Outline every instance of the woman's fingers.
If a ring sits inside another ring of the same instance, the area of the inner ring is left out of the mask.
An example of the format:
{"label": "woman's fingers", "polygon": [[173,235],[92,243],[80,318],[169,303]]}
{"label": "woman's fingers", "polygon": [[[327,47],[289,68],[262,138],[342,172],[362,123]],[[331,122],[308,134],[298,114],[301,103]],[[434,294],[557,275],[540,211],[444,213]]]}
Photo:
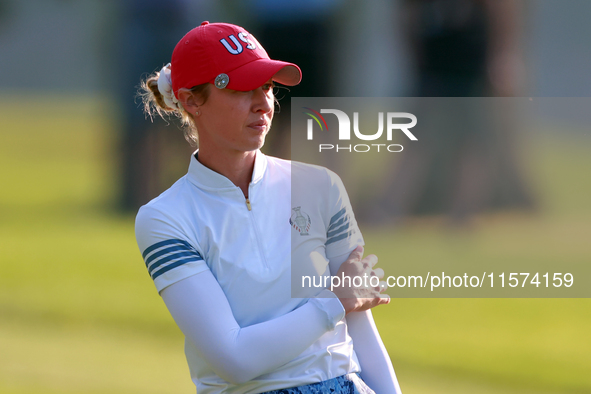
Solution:
{"label": "woman's fingers", "polygon": [[335,286],[332,290],[339,298],[345,307],[347,313],[354,311],[361,311],[369,309],[379,305],[388,304],[390,300],[389,296],[383,293],[387,288],[387,283],[379,280],[385,276],[384,270],[380,268],[374,268],[378,262],[378,257],[373,254],[363,257],[364,247],[358,246],[341,266],[336,276],[340,278],[349,278],[348,282],[344,280],[339,281],[339,286]]}
{"label": "woman's fingers", "polygon": [[376,276],[381,279],[382,278],[385,276],[383,269],[379,268],[377,268],[373,270],[372,275],[375,276]]}
{"label": "woman's fingers", "polygon": [[376,255],[372,254],[367,256],[361,261],[364,263],[364,268],[368,268],[366,267],[372,268],[376,265],[378,261],[378,257]]}
{"label": "woman's fingers", "polygon": [[358,261],[362,260],[363,256],[364,250],[363,246],[359,245],[351,252],[347,260],[348,261]]}

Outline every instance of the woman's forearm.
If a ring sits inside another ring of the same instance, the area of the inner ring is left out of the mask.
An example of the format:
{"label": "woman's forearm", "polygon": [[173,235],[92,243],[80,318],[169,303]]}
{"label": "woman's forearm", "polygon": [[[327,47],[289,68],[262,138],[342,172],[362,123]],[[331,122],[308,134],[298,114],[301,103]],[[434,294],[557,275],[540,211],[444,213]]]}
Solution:
{"label": "woman's forearm", "polygon": [[[362,369],[361,375],[365,382],[378,394],[386,393],[387,394],[394,393],[398,394],[401,392],[390,358],[380,337],[372,315],[371,310],[360,312],[352,312],[347,315],[346,320],[349,334],[353,340],[353,345]],[[338,271],[343,262],[347,259],[347,255],[340,255],[329,260],[330,271],[334,273]]]}
{"label": "woman's forearm", "polygon": [[240,384],[273,370],[295,358],[343,318],[344,310],[338,299],[326,299],[310,302],[295,310],[276,319],[242,328],[237,323],[223,291],[210,271],[206,271],[178,282],[162,290],[161,295],[174,320],[185,335],[196,347],[215,373],[223,379],[233,384]]}
{"label": "woman's forearm", "polygon": [[355,312],[348,314],[346,318],[349,334],[352,337],[354,349],[362,368],[361,375],[364,381],[378,394],[401,393],[400,389],[391,361],[378,332],[371,311],[367,310],[362,312]]}

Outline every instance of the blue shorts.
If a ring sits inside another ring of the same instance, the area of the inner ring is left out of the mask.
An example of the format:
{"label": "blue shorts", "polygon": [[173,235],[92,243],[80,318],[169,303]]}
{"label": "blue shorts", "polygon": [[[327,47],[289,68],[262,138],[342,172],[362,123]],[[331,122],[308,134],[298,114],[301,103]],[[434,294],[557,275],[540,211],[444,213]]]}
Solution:
{"label": "blue shorts", "polygon": [[359,376],[357,373],[352,373],[331,379],[322,382],[309,384],[308,385],[289,388],[270,391],[260,394],[323,394],[327,393],[332,394],[375,394],[375,392],[367,386]]}

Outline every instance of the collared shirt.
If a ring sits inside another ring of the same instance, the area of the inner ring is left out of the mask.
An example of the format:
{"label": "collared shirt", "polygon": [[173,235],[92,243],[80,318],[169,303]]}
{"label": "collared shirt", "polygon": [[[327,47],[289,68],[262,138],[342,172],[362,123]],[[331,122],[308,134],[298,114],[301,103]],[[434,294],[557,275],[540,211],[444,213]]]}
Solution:
{"label": "collared shirt", "polygon": [[[204,166],[193,155],[187,174],[161,195],[140,209],[136,223],[136,236],[148,270],[159,292],[180,280],[207,270],[212,272],[226,296],[236,320],[242,328],[282,316],[301,306],[326,287],[301,287],[301,277],[306,276],[317,278],[317,285],[323,277],[330,274],[327,260],[351,251],[363,241],[351,210],[349,201],[339,176],[325,168],[268,157],[257,151],[247,200],[241,190],[225,177]],[[322,381],[360,370],[344,319],[293,360],[271,372],[258,377],[248,383],[249,392],[261,392],[279,388]],[[185,349],[191,373],[199,393],[243,392],[243,388],[229,383],[217,376],[200,356],[191,342],[186,340]]]}

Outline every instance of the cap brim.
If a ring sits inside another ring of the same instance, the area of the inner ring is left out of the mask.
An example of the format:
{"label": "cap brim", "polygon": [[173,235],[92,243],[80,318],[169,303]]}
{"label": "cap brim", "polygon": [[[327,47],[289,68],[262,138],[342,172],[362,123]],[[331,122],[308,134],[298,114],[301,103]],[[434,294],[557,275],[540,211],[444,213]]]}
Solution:
{"label": "cap brim", "polygon": [[258,59],[227,73],[229,78],[229,82],[226,88],[241,91],[248,91],[256,89],[264,84],[270,79],[284,85],[291,86],[297,85],[301,80],[301,70],[296,64],[268,59]]}

